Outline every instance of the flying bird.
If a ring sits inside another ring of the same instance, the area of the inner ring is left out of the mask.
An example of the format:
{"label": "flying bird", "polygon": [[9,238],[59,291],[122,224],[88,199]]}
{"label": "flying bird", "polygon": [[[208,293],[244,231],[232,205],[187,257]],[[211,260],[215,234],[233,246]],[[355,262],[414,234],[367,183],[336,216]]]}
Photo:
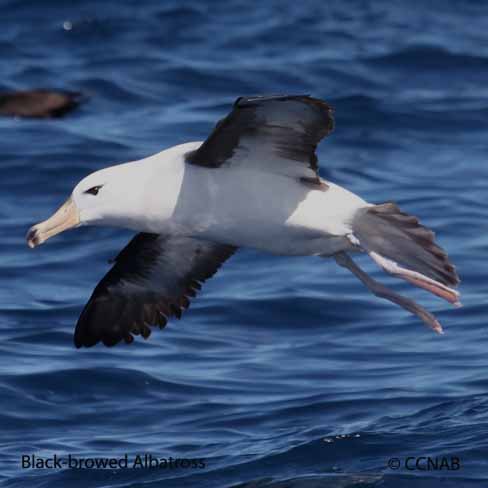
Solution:
{"label": "flying bird", "polygon": [[75,92],[58,90],[36,89],[37,90],[5,92],[0,93],[0,115],[7,116],[37,118],[60,117],[79,106],[82,100],[82,94]]}
{"label": "flying bird", "polygon": [[96,287],[79,317],[74,336],[75,347],[88,347],[100,342],[110,347],[122,341],[132,343],[136,334],[148,338],[152,326],[163,328],[171,316],[179,318],[206,279],[210,278],[239,248],[247,247],[279,255],[333,257],[339,265],[348,269],[375,295],[395,303],[417,316],[436,332],[442,333],[442,327],[434,316],[414,301],[398,294],[373,279],[354,262],[351,255],[366,252],[381,269],[459,306],[458,276],[446,253],[434,240],[434,233],[419,223],[417,218],[404,212],[394,203],[371,204],[344,188],[320,177],[316,150],[318,143],[334,129],[333,109],[324,101],[305,95],[238,97],[229,114],[219,122],[206,140],[178,145],[141,160],[117,165],[94,172],[79,182],[66,202],[48,219],[31,227],[26,236],[29,247],[35,247],[62,231],[83,225],[114,226],[132,229],[138,233],[118,255],[113,266]]}

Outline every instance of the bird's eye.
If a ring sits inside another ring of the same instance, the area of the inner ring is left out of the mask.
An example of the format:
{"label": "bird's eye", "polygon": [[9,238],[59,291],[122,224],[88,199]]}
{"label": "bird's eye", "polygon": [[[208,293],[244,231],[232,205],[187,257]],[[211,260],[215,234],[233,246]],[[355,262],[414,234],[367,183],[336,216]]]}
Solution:
{"label": "bird's eye", "polygon": [[97,185],[99,186],[95,186],[85,191],[84,193],[94,195],[96,196],[103,185]]}

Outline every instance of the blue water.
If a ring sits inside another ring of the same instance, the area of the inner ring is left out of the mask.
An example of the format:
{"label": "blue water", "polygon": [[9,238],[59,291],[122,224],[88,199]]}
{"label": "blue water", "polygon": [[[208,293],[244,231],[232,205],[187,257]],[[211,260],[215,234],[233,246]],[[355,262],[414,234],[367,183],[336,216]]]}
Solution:
{"label": "blue water", "polygon": [[[480,1],[242,1],[202,2],[182,0],[124,2],[5,0],[0,2],[0,90],[50,87],[81,90],[89,99],[78,111],[58,120],[0,119],[0,484],[10,487],[333,487],[488,486],[488,388],[487,321],[488,289],[487,238],[488,4]],[[459,269],[464,307],[456,310],[408,284],[386,277],[363,257],[359,263],[375,277],[418,300],[438,316],[447,334],[439,337],[401,309],[371,296],[354,277],[331,261],[309,258],[280,258],[242,249],[208,284],[182,320],[130,346],[76,350],[71,342],[75,322],[94,286],[109,268],[107,262],[125,245],[132,233],[119,230],[86,228],[67,233],[32,251],[23,240],[29,225],[47,217],[66,198],[76,181],[95,169],[145,156],[177,143],[204,138],[237,96],[254,93],[308,93],[328,100],[336,109],[336,131],[319,149],[322,175],[377,203],[394,200],[433,229]],[[145,455],[206,460],[204,468],[130,469],[21,469],[22,454],[85,458]],[[408,456],[458,457],[459,470],[407,470],[403,464]],[[386,465],[393,456],[400,459],[402,467],[394,471]]]}

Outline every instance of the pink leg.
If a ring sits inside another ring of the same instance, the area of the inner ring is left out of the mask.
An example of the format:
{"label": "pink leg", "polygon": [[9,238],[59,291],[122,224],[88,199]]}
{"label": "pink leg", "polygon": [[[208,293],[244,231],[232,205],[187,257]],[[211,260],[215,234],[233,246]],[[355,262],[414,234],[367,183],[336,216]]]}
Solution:
{"label": "pink leg", "polygon": [[374,295],[388,300],[399,305],[413,314],[418,316],[424,323],[438,333],[443,335],[443,330],[441,325],[433,315],[422,307],[412,300],[402,296],[389,289],[369,276],[353,261],[349,255],[343,252],[334,255],[335,260],[339,265],[344,267],[351,271]]}
{"label": "pink leg", "polygon": [[456,306],[461,306],[459,299],[459,292],[418,272],[407,269],[400,266],[395,262],[373,251],[367,251],[369,256],[384,270],[392,275],[397,276],[444,299]]}

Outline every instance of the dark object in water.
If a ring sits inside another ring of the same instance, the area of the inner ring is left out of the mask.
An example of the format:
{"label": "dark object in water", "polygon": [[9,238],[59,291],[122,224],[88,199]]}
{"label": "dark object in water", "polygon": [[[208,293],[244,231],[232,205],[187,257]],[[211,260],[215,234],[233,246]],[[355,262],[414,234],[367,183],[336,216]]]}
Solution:
{"label": "dark object in water", "polygon": [[45,118],[46,117],[59,117],[64,115],[78,106],[81,101],[81,94],[76,92],[47,90],[40,89],[35,90],[0,93],[0,115],[8,116]]}

